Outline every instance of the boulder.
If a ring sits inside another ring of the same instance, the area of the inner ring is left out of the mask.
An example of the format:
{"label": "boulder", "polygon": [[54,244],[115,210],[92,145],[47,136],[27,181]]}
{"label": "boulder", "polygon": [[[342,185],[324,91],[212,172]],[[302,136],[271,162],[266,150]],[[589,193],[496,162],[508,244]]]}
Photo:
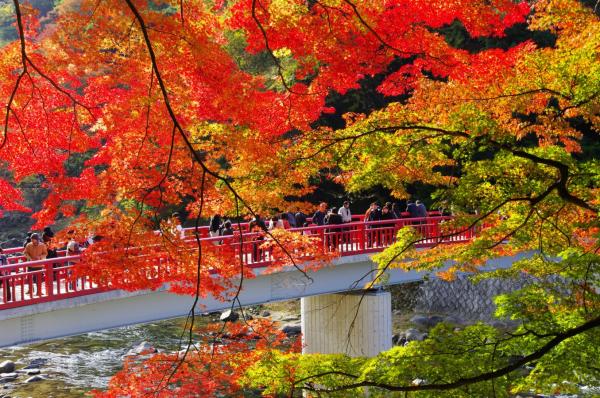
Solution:
{"label": "boulder", "polygon": [[444,320],[441,316],[434,315],[432,316],[414,315],[410,320],[410,322],[420,327],[428,329],[433,327]]}
{"label": "boulder", "polygon": [[45,380],[45,378],[39,375],[35,375],[25,380],[25,383],[31,383]]}
{"label": "boulder", "polygon": [[3,384],[12,381],[16,380],[18,378],[18,374],[16,373],[3,373],[1,374],[0,375],[0,384]]}
{"label": "boulder", "polygon": [[405,335],[401,334],[395,334],[392,339],[392,344],[398,346],[404,346],[407,342]]}
{"label": "boulder", "polygon": [[222,312],[220,316],[219,320],[223,322],[234,322],[238,320],[240,315],[236,312],[231,310],[227,310],[223,312]]}
{"label": "boulder", "polygon": [[293,336],[301,334],[301,325],[293,324],[287,324],[282,326],[281,331],[285,333],[288,336]]}
{"label": "boulder", "polygon": [[249,312],[253,314],[258,315],[260,312],[260,306],[253,306],[248,309],[248,313]]}
{"label": "boulder", "polygon": [[148,342],[144,341],[141,343],[129,350],[125,356],[131,356],[146,355],[153,354],[158,352],[158,350]]}
{"label": "boulder", "polygon": [[268,317],[272,314],[268,311],[266,310],[262,312],[261,315],[263,317]]}
{"label": "boulder", "polygon": [[36,358],[32,360],[31,360],[28,366],[23,367],[23,369],[39,369],[39,368],[47,363],[48,359],[44,358]]}
{"label": "boulder", "polygon": [[422,341],[427,337],[427,333],[423,333],[417,330],[417,329],[412,328],[405,331],[404,336],[407,342],[408,341]]}
{"label": "boulder", "polygon": [[29,375],[39,374],[40,373],[40,369],[36,368],[32,368],[26,369],[28,368],[24,368],[20,369],[17,369],[16,372],[17,373]]}
{"label": "boulder", "polygon": [[1,362],[0,365],[0,373],[10,373],[14,372],[16,367],[14,362],[9,360]]}

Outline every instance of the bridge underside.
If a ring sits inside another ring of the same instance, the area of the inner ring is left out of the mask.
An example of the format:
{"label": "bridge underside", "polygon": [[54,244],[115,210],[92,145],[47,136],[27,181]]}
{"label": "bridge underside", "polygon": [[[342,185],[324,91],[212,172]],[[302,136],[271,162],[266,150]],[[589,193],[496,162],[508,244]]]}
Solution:
{"label": "bridge underside", "polygon": [[[118,327],[184,316],[188,315],[193,303],[193,297],[177,295],[164,291],[145,291],[132,293],[121,291],[112,291],[0,311],[0,347],[34,342]],[[359,290],[371,281],[376,274],[375,265],[368,255],[363,254],[336,259],[329,267],[308,272],[309,279],[299,271],[293,268],[270,274],[257,270],[260,274],[255,278],[245,280],[241,294],[239,298],[242,306],[254,305],[311,296],[333,293]],[[385,284],[393,285],[420,280],[425,274],[421,272],[410,272],[394,269],[387,272]],[[200,305],[195,309],[198,313],[222,310],[231,307],[231,302],[220,301],[211,297],[200,299]],[[501,258],[489,265],[493,268],[510,266],[515,258]]]}

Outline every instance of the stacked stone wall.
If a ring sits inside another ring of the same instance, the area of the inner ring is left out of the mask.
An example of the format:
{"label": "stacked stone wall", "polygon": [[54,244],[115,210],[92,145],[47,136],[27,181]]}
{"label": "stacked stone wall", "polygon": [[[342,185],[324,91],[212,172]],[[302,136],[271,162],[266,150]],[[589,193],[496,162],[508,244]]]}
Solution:
{"label": "stacked stone wall", "polygon": [[499,295],[520,289],[532,282],[532,278],[524,276],[517,279],[494,278],[482,280],[476,283],[472,282],[467,275],[459,275],[454,281],[445,281],[437,278],[408,284],[395,286],[391,288],[395,310],[403,312],[411,312],[429,314],[441,314],[455,317],[467,321],[493,321],[496,307],[494,303],[494,298]]}

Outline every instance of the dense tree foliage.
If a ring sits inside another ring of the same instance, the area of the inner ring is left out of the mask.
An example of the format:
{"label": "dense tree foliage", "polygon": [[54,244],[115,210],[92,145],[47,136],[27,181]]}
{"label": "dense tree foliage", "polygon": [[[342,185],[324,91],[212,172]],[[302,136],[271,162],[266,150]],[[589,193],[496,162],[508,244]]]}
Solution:
{"label": "dense tree foliage", "polygon": [[[532,6],[507,0],[427,2],[414,1],[286,0],[192,1],[87,0],[61,3],[60,12],[42,26],[34,11],[14,1],[18,40],[2,48],[0,92],[5,102],[4,130],[0,142],[0,157],[16,182],[41,175],[49,194],[41,211],[34,214],[40,226],[52,222],[58,214],[69,215],[82,200],[90,210],[73,222],[82,230],[92,230],[106,238],[86,253],[86,271],[102,283],[129,289],[156,288],[168,281],[176,292],[230,298],[241,278],[254,275],[234,261],[234,254],[205,245],[189,253],[160,216],[165,209],[185,201],[191,217],[206,217],[217,211],[237,215],[287,208],[314,190],[315,177],[339,182],[350,193],[382,186],[401,199],[413,183],[435,187],[434,200],[457,215],[441,236],[474,226],[481,231],[472,242],[415,251],[419,238],[410,228],[400,232],[396,245],[376,257],[383,278],[389,267],[430,270],[451,279],[457,271],[477,272],[492,257],[528,253],[510,269],[482,274],[478,278],[533,276],[536,282],[515,293],[497,298],[498,315],[519,321],[517,329],[508,331],[477,324],[458,331],[442,323],[433,330],[429,339],[393,349],[374,358],[349,358],[342,355],[302,355],[271,350],[268,324],[257,325],[259,343],[223,345],[218,351],[192,350],[181,356],[162,356],[140,366],[131,363],[114,380],[106,396],[143,395],[150,389],[160,396],[217,395],[246,386],[273,395],[307,390],[336,396],[376,395],[447,396],[506,396],[517,391],[574,391],[578,384],[599,384],[600,303],[598,293],[600,170],[597,150],[581,144],[597,142],[600,119],[600,22],[590,7],[575,0],[539,0]],[[311,238],[283,232],[273,237],[281,245],[278,266],[318,267],[330,258],[314,250],[310,265],[293,256],[296,248],[309,251]],[[343,96],[369,84],[375,86],[381,101],[334,109]],[[139,251],[170,256],[173,269],[148,282],[148,265]],[[0,208],[24,211],[18,191],[2,178]],[[532,40],[502,41],[510,28],[523,30]],[[468,44],[447,33],[458,28]],[[151,231],[158,224],[164,228],[160,237]],[[219,371],[205,363],[212,357]],[[251,358],[238,352],[251,349]]]}

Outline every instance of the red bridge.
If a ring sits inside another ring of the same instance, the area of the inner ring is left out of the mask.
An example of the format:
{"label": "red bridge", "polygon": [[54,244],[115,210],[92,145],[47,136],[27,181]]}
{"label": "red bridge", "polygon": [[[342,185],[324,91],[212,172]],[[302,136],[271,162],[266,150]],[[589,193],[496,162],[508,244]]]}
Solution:
{"label": "red bridge", "polygon": [[[72,277],[74,267],[86,266],[79,256],[61,257],[39,261],[23,262],[24,258],[19,254],[21,247],[4,251],[15,255],[9,258],[9,264],[0,267],[0,325],[5,335],[0,341],[0,346],[44,339],[185,315],[189,312],[193,297],[178,296],[160,289],[156,291],[126,292],[98,285],[87,276]],[[376,267],[368,254],[381,251],[393,243],[399,230],[410,225],[423,238],[417,246],[423,248],[441,244],[467,242],[475,235],[472,229],[453,232],[443,227],[452,217],[434,216],[424,218],[406,218],[373,222],[358,221],[341,225],[313,226],[291,230],[299,233],[319,237],[317,241],[325,252],[332,252],[339,256],[330,266],[311,273],[310,281],[294,269],[286,269],[271,273],[266,272],[272,263],[271,249],[256,249],[264,240],[256,240],[259,234],[244,232],[242,237],[238,231],[231,236],[209,238],[206,227],[199,229],[202,243],[211,242],[230,247],[244,264],[254,269],[257,277],[246,281],[240,297],[241,305],[247,305],[361,289],[357,282],[376,272]],[[387,284],[403,283],[422,278],[423,274],[395,269],[389,271]],[[203,298],[197,311],[212,311],[226,308],[232,305],[212,298]],[[184,233],[190,237],[190,244],[195,243],[192,230],[188,229]],[[241,236],[245,244],[240,245]]]}
{"label": "red bridge", "polygon": [[[0,266],[0,310],[50,301],[66,299],[106,291],[108,288],[95,284],[89,277],[70,278],[74,266],[86,266],[80,262],[80,256],[61,257],[37,261],[25,261],[24,256],[19,255],[23,248],[5,249],[5,253],[19,254],[9,258],[9,265]],[[325,251],[338,252],[341,257],[381,251],[393,243],[399,229],[409,226],[414,227],[425,240],[417,247],[426,247],[442,243],[454,243],[468,241],[472,236],[471,230],[440,240],[440,224],[452,218],[439,216],[423,218],[410,218],[371,222],[354,222],[341,225],[315,226],[291,229],[296,232],[319,237]],[[267,267],[272,263],[269,250],[259,250],[255,253],[253,243],[259,244],[264,242],[255,240],[258,234],[244,233],[244,243],[241,255],[244,264],[254,268]],[[228,237],[207,237],[207,227],[200,229],[201,241],[220,243],[234,247],[239,256],[239,234]],[[191,236],[193,229],[186,229],[186,234]]]}

